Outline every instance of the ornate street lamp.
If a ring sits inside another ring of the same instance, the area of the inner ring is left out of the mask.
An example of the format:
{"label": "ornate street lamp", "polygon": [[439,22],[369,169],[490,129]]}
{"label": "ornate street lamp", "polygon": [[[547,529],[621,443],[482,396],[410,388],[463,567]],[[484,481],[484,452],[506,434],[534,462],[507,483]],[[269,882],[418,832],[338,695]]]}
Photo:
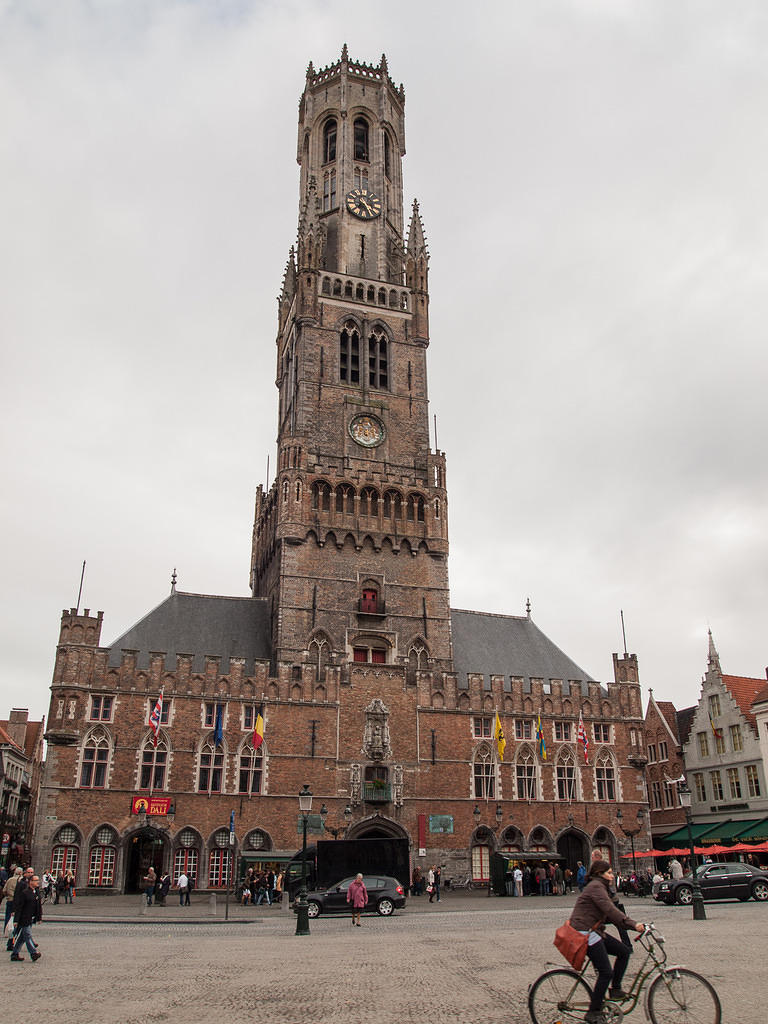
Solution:
{"label": "ornate street lamp", "polygon": [[344,810],[344,825],[336,827],[326,825],[327,816],[329,812],[327,806],[323,804],[320,811],[323,821],[323,830],[333,835],[335,841],[340,836],[346,835],[352,816],[352,807],[348,804]]}
{"label": "ornate street lamp", "polygon": [[303,788],[299,794],[299,809],[302,816],[303,824],[302,869],[301,883],[297,903],[297,914],[296,935],[310,935],[307,896],[306,859],[307,835],[307,823],[312,804],[312,793],[308,785],[304,784]]}
{"label": "ornate street lamp", "polygon": [[694,920],[705,920],[706,916],[701,889],[696,875],[695,862],[694,842],[692,830],[691,813],[692,794],[684,779],[677,784],[679,801],[685,812],[690,852],[690,865],[692,881],[692,907]]}
{"label": "ornate street lamp", "polygon": [[624,835],[630,838],[633,872],[637,876],[634,840],[635,836],[641,831],[643,825],[644,815],[642,809],[638,809],[636,815],[637,823],[637,827],[624,826],[623,821],[623,814],[620,807],[616,814],[617,820]]}

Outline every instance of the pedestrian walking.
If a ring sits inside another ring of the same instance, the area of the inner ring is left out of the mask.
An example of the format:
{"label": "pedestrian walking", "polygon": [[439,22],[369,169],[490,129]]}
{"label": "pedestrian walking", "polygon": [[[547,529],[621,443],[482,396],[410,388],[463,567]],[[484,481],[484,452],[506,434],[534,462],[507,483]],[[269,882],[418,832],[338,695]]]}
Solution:
{"label": "pedestrian walking", "polygon": [[13,912],[13,904],[16,888],[23,875],[23,871],[22,867],[18,866],[13,871],[3,887],[3,894],[6,900],[5,912],[4,929],[6,928]]}
{"label": "pedestrian walking", "polygon": [[145,894],[147,905],[151,906],[157,882],[156,874],[153,866],[150,866],[146,875],[143,880]]}
{"label": "pedestrian walking", "polygon": [[362,873],[358,873],[354,881],[350,884],[347,894],[347,902],[352,904],[352,922],[353,926],[361,926],[361,915],[362,909],[368,904],[368,895],[367,890],[363,882],[363,877]]}
{"label": "pedestrian walking", "polygon": [[38,876],[33,874],[28,883],[20,892],[19,906],[15,920],[17,931],[17,936],[10,959],[16,963],[25,959],[18,954],[22,944],[26,945],[32,961],[37,961],[41,955],[33,939],[31,930],[33,924],[42,920],[42,908],[39,891],[40,880]]}
{"label": "pedestrian walking", "polygon": [[514,870],[513,876],[514,882],[515,895],[521,897],[523,894],[523,872],[519,865],[517,865]]}
{"label": "pedestrian walking", "polygon": [[429,894],[429,903],[432,903],[434,898],[435,892],[434,884],[435,876],[434,866],[430,866],[427,875],[427,891]]}
{"label": "pedestrian walking", "polygon": [[188,878],[185,872],[182,872],[178,877],[176,881],[176,887],[179,893],[179,898],[180,906],[184,906],[184,899],[187,894],[188,882]]}
{"label": "pedestrian walking", "polygon": [[577,862],[576,882],[580,892],[583,891],[586,881],[587,873],[582,861]]}

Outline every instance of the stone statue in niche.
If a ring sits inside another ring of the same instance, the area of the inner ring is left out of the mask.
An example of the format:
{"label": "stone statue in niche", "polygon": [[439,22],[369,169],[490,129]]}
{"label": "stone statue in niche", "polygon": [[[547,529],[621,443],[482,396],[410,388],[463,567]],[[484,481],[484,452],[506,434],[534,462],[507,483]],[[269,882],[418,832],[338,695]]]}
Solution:
{"label": "stone statue in niche", "polygon": [[361,790],[361,765],[356,763],[351,765],[350,774],[350,799],[355,806],[359,803]]}
{"label": "stone statue in niche", "polygon": [[380,699],[376,698],[368,706],[365,711],[366,716],[363,743],[363,754],[372,761],[382,761],[391,758],[390,739],[388,721],[389,711]]}

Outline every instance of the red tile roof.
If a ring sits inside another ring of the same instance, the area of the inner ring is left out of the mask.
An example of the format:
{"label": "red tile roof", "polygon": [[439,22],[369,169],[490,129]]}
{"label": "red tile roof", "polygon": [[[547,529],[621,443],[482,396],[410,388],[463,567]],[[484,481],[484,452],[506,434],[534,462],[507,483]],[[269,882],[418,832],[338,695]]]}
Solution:
{"label": "red tile roof", "polygon": [[[39,721],[27,721],[24,744],[24,752],[30,760],[34,760],[35,755],[44,727],[44,720]],[[9,720],[0,720],[0,729],[7,734]]]}
{"label": "red tile roof", "polygon": [[0,744],[8,744],[18,750],[22,750],[21,749],[8,734],[0,723]]}
{"label": "red tile roof", "polygon": [[752,705],[768,701],[768,684],[766,684],[757,694],[753,700]]}
{"label": "red tile roof", "polygon": [[733,697],[742,712],[756,730],[756,721],[752,708],[752,704],[757,694],[765,688],[766,684],[764,679],[756,679],[748,677],[738,677],[722,674],[722,680],[723,684]]}

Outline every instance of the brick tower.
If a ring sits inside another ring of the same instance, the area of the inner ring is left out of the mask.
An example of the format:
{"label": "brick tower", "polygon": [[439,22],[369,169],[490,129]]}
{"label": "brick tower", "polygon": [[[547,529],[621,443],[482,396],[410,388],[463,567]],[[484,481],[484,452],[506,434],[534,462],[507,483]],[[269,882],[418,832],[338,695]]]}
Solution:
{"label": "brick tower", "polygon": [[279,390],[278,473],[270,491],[257,490],[251,565],[251,592],[269,601],[273,656],[277,665],[338,665],[344,678],[349,661],[406,666],[410,670],[451,671],[447,510],[444,454],[430,449],[426,356],[428,344],[428,253],[418,206],[414,203],[406,240],[403,235],[404,90],[389,78],[385,56],[377,67],[350,60],[345,46],[338,62],[316,73],[310,63],[299,107],[297,160],[301,168],[297,246],[291,250],[279,301],[277,344],[277,385]]}

